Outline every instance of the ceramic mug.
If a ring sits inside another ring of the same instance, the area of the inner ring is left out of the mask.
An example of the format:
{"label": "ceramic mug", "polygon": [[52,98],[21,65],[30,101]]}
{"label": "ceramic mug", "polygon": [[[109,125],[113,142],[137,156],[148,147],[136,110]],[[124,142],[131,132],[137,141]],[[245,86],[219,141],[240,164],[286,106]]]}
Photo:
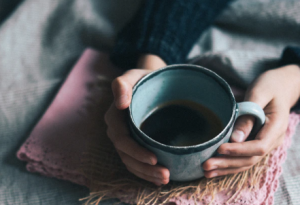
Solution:
{"label": "ceramic mug", "polygon": [[[256,119],[255,125],[252,131],[257,132],[265,121],[265,114],[260,106],[252,102],[245,102],[237,103],[230,87],[225,80],[215,73],[201,66],[181,64],[168,66],[153,72],[147,75],[137,82],[133,89],[132,100],[128,110],[129,112],[129,125],[132,136],[138,143],[150,150],[157,156],[158,163],[170,170],[170,180],[177,181],[190,181],[204,176],[202,165],[206,160],[217,154],[216,151],[220,145],[229,141],[236,119],[242,115],[253,115]],[[198,103],[212,110],[219,118],[222,122],[224,126],[223,130],[216,136],[210,140],[203,143],[190,146],[174,146],[163,144],[151,138],[141,131],[140,126],[146,116],[158,106],[176,100],[187,100]]]}

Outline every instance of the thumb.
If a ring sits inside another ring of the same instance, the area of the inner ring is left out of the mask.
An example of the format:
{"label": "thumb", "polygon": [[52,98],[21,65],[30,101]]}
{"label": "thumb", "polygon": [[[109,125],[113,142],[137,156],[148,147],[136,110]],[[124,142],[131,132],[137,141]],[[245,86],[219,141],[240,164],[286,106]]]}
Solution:
{"label": "thumb", "polygon": [[130,88],[130,85],[121,77],[116,78],[112,83],[112,89],[115,101],[115,106],[119,109],[121,110],[125,109],[129,106],[131,99],[132,88]]}
{"label": "thumb", "polygon": [[112,89],[115,101],[115,105],[118,109],[122,110],[128,108],[131,102],[132,94],[132,90],[133,86],[137,83],[137,81],[145,75],[149,73],[151,71],[134,69],[127,72],[121,76],[115,79],[112,83]]}
{"label": "thumb", "polygon": [[249,115],[245,115],[238,118],[235,124],[231,137],[231,142],[243,142],[246,140],[250,133],[254,124],[254,117]]}

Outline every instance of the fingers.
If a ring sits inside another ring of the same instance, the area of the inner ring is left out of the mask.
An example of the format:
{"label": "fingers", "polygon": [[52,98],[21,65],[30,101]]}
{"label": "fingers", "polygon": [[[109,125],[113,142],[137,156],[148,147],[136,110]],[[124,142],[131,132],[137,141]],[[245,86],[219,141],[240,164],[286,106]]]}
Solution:
{"label": "fingers", "polygon": [[227,175],[231,174],[235,174],[249,169],[252,167],[241,167],[239,168],[235,168],[225,169],[221,169],[210,171],[205,172],[204,174],[206,178],[211,178],[219,176]]}
{"label": "fingers", "polygon": [[250,141],[239,143],[230,143],[232,144],[226,143],[222,145],[218,148],[218,153],[225,155],[236,156],[262,156],[267,153],[267,146],[263,144],[264,143],[259,140],[252,140],[254,141]]}
{"label": "fingers", "polygon": [[131,101],[132,89],[131,85],[127,82],[121,77],[117,77],[112,83],[112,89],[114,96],[115,102],[115,106],[119,109],[121,110],[126,109],[129,105]]}
{"label": "fingers", "polygon": [[108,126],[107,133],[108,136],[113,143],[116,149],[121,151],[125,153],[135,159],[139,161],[153,165],[157,164],[157,159],[155,155],[154,154],[138,144],[138,143],[131,138],[127,127],[125,121],[124,117],[124,113],[121,111],[116,109],[114,105],[111,105],[110,109],[108,111],[105,116],[105,120]]}
{"label": "fingers", "polygon": [[168,169],[158,165],[156,165],[157,159],[155,155],[140,145],[130,137],[129,132],[126,125],[124,117],[124,112],[119,110],[112,104],[105,116],[105,120],[108,126],[107,133],[108,136],[113,143],[123,163],[126,165],[127,169],[137,176],[146,180],[154,183],[157,185],[166,184],[169,182],[169,178],[170,174]]}
{"label": "fingers", "polygon": [[247,115],[239,117],[235,123],[233,131],[231,137],[231,141],[234,142],[242,142],[246,140],[250,133],[252,129],[254,122],[254,117],[249,115]]}
{"label": "fingers", "polygon": [[112,83],[112,90],[114,95],[115,101],[115,105],[118,109],[122,110],[127,108],[130,104],[132,95],[132,90],[133,86],[137,83],[137,81],[145,75],[149,73],[151,71],[134,69],[127,72],[121,76],[115,79]]}
{"label": "fingers", "polygon": [[139,177],[152,182],[156,184],[167,184],[169,181],[169,177],[170,175],[169,170],[163,167],[158,165],[154,166],[147,164],[141,162],[136,160],[128,155],[124,153],[119,151],[119,154],[123,162],[126,166],[128,170]]}
{"label": "fingers", "polygon": [[267,117],[266,123],[259,132],[254,140],[238,143],[226,143],[221,145],[218,149],[218,153],[226,155],[235,156],[263,156],[270,152],[270,151],[278,146],[282,143],[285,134],[286,126],[284,124],[282,119],[277,119],[274,115],[271,119]]}
{"label": "fingers", "polygon": [[[282,85],[277,86],[278,82],[282,79],[282,73],[278,75],[277,71],[268,71],[263,74],[253,82],[251,86],[247,91],[245,98],[245,101],[254,102],[264,109],[264,112],[266,116],[266,121],[264,125],[256,135],[254,140],[249,141],[245,141],[253,126],[254,121],[253,117],[245,116],[239,118],[236,122],[231,138],[231,143],[227,143],[223,144],[218,148],[217,152],[226,156],[224,157],[212,158],[206,161],[203,165],[205,172],[205,176],[209,178],[229,174],[234,174],[248,169],[254,165],[272,150],[282,144],[287,127],[290,107],[289,102],[289,96],[286,94],[288,89],[282,89]],[[271,84],[277,81],[277,84]],[[283,84],[288,86],[288,81],[287,83]]]}
{"label": "fingers", "polygon": [[203,169],[206,171],[214,170],[219,169],[236,168],[243,167],[247,167],[252,166],[258,162],[258,161],[262,158],[257,156],[249,157],[236,157],[226,156],[224,157],[219,157],[211,158],[204,163],[203,164]]}
{"label": "fingers", "polygon": [[138,161],[152,165],[154,165],[157,163],[157,159],[155,155],[146,149],[137,144],[131,137],[127,135],[123,135],[123,136],[113,133],[112,133],[108,131],[108,134],[116,149],[125,153],[133,158]]}
{"label": "fingers", "polygon": [[[245,115],[240,117],[239,117],[235,123],[235,124],[231,137],[231,142],[243,142],[246,140],[250,133],[253,127],[255,120],[254,116],[249,115]],[[257,88],[257,86],[251,85],[253,86],[251,89],[247,90],[247,92],[245,96],[245,101],[248,101],[253,102],[259,105],[260,107],[265,108],[266,105],[272,100],[272,96],[266,96],[266,94],[261,93],[263,89],[263,92],[266,86],[264,86]],[[270,95],[270,92],[266,92],[268,93],[268,95]],[[256,83],[257,84],[260,82]]]}
{"label": "fingers", "polygon": [[149,176],[141,172],[139,172],[129,167],[127,167],[128,171],[129,171],[138,177],[150,182],[151,182],[157,185],[158,186],[162,185],[163,184],[167,184],[169,180],[164,181],[164,180],[157,178]]}

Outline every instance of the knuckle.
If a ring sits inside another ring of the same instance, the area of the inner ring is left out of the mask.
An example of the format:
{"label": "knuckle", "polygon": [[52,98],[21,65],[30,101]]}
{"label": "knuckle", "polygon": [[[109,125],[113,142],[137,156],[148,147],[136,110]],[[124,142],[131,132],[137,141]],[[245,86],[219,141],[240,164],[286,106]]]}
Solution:
{"label": "knuckle", "polygon": [[257,152],[259,153],[256,153],[260,156],[262,156],[266,155],[268,151],[267,147],[263,144],[261,145],[259,145]]}
{"label": "knuckle", "polygon": [[122,78],[120,77],[115,78],[112,82],[112,86],[114,87],[117,87],[121,85]]}
{"label": "knuckle", "polygon": [[120,89],[124,80],[123,79],[121,75],[120,77],[118,77],[113,80],[111,86],[112,84],[111,88],[112,86],[112,90],[116,96],[117,93],[115,93],[119,91],[117,90],[121,90]]}

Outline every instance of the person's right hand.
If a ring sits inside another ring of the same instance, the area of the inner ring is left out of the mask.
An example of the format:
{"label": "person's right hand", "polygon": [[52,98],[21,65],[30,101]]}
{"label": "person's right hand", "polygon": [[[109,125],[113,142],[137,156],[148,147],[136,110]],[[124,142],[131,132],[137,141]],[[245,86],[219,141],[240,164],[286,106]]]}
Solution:
{"label": "person's right hand", "polygon": [[108,127],[107,134],[113,143],[122,161],[130,172],[141,178],[154,183],[159,186],[168,183],[170,174],[168,169],[157,164],[157,158],[153,153],[141,146],[131,138],[127,125],[124,110],[128,108],[130,104],[132,96],[132,89],[139,79],[151,72],[166,65],[159,57],[151,55],[144,55],[140,60],[138,66],[144,69],[136,69],[130,70],[114,80],[112,84],[112,89],[114,96],[114,101],[111,105],[105,116],[105,120]]}

